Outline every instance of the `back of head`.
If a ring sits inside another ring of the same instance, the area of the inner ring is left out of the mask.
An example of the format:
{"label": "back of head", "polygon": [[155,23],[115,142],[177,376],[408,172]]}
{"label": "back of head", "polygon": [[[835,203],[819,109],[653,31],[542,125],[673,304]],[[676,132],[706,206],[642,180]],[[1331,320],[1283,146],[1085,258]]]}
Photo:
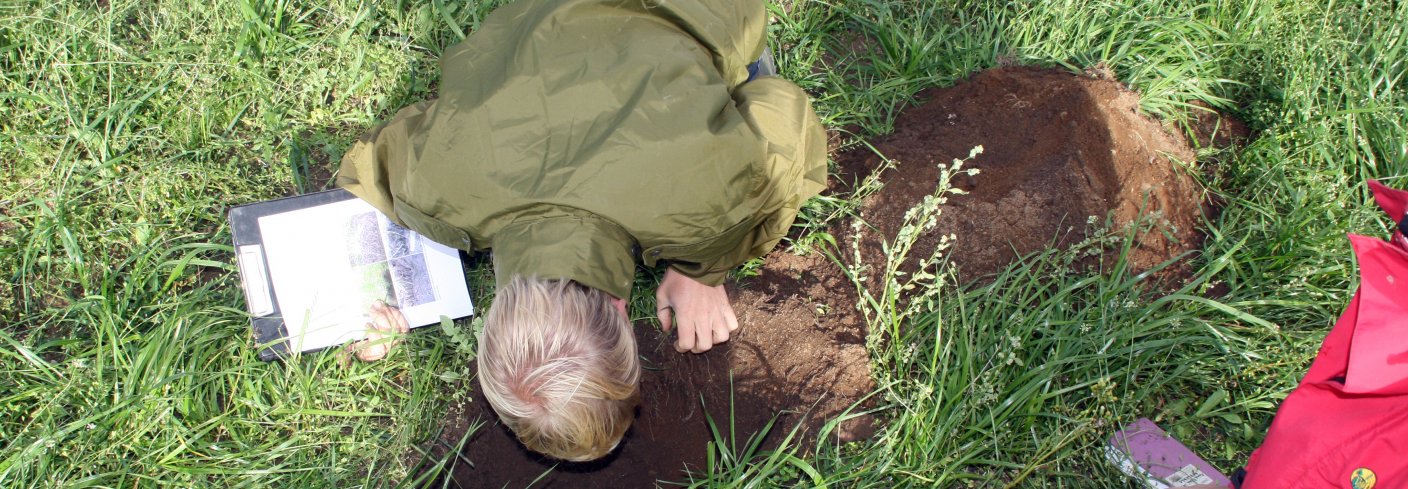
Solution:
{"label": "back of head", "polygon": [[617,444],[632,421],[638,400],[639,366],[636,344],[629,322],[611,303],[611,295],[572,281],[514,277],[500,286],[485,318],[484,331],[478,345],[479,378],[483,393],[500,417],[527,448],[557,458],[573,461],[585,461],[603,457]]}

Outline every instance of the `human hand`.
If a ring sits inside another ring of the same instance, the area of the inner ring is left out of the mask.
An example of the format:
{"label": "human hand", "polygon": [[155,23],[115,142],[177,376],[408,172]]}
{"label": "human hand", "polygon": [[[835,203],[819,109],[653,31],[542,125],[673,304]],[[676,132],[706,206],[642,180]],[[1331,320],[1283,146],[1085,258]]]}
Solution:
{"label": "human hand", "polygon": [[402,341],[399,336],[408,333],[409,328],[403,313],[396,307],[387,305],[381,301],[377,301],[371,307],[369,312],[370,320],[367,324],[368,331],[365,339],[347,345],[347,350],[353,353],[361,361],[367,362],[379,360],[387,356],[393,347]]}
{"label": "human hand", "polygon": [[656,293],[658,314],[664,330],[668,332],[678,323],[679,329],[675,346],[677,351],[700,353],[707,351],[714,345],[728,341],[731,332],[738,328],[737,317],[731,305],[726,291],[722,285],[712,286],[705,285],[670,268],[666,272],[663,280]]}

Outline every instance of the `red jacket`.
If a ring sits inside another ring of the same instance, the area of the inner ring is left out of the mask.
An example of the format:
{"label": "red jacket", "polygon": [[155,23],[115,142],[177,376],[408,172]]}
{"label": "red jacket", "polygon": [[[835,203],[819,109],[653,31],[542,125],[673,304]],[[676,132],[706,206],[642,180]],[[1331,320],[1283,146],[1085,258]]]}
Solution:
{"label": "red jacket", "polygon": [[[1350,234],[1349,238],[1359,263],[1360,288],[1325,340],[1306,376],[1279,408],[1265,442],[1251,455],[1241,489],[1317,488],[1384,489],[1408,488],[1408,242],[1401,231],[1395,231],[1392,242]],[[1408,227],[1404,218],[1408,205],[1408,192],[1391,189],[1371,180],[1376,202],[1402,227]]]}

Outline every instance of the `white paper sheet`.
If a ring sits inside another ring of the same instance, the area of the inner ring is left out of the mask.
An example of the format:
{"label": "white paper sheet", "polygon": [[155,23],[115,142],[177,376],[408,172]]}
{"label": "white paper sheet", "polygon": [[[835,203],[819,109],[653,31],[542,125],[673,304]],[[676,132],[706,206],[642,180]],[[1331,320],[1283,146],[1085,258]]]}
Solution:
{"label": "white paper sheet", "polygon": [[364,338],[369,307],[378,299],[400,308],[412,328],[437,323],[441,315],[453,318],[469,316],[473,311],[457,251],[395,224],[363,200],[353,199],[259,218],[259,226],[274,292],[289,335],[289,348],[294,351],[310,351]]}

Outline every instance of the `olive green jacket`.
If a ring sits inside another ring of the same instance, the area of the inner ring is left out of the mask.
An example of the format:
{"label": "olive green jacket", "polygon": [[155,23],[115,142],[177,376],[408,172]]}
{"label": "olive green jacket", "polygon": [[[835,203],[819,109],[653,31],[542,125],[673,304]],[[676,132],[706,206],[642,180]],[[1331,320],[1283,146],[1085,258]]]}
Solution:
{"label": "olive green jacket", "polygon": [[466,250],[491,249],[499,284],[514,275],[570,279],[624,298],[632,286],[637,251],[648,266],[664,259],[678,271],[711,285],[721,283],[727,270],[770,250],[788,230],[801,204],[824,187],[826,155],[824,132],[802,89],[775,76],[747,81],[747,66],[763,51],[766,13],[760,1],[677,0],[521,0],[492,12],[472,36],[443,53],[440,98],[404,108],[390,120],[361,137],[344,157],[337,183],[370,203],[399,223],[444,244]]}

